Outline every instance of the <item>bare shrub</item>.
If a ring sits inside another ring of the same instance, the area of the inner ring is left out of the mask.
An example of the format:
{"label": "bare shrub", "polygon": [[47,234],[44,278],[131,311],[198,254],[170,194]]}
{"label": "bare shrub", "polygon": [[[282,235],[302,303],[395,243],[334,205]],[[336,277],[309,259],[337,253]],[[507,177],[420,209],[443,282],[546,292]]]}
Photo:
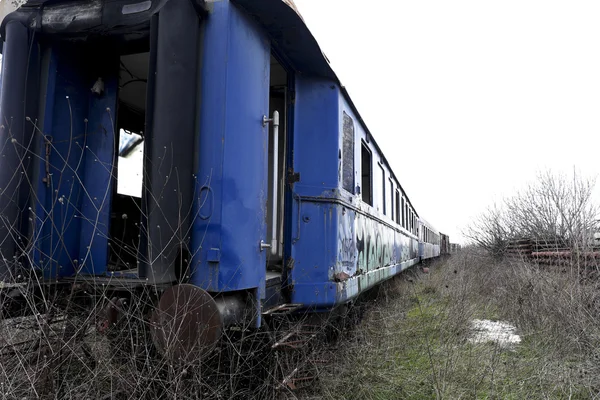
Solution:
{"label": "bare shrub", "polygon": [[593,234],[598,228],[599,207],[592,197],[596,179],[583,177],[574,172],[573,177],[569,178],[565,175],[546,171],[538,173],[537,180],[515,195],[506,198],[499,204],[495,205],[482,214],[466,229],[465,236],[473,242],[496,256],[502,256],[509,241],[524,238],[540,241],[560,242],[574,249],[584,249],[593,244]]}

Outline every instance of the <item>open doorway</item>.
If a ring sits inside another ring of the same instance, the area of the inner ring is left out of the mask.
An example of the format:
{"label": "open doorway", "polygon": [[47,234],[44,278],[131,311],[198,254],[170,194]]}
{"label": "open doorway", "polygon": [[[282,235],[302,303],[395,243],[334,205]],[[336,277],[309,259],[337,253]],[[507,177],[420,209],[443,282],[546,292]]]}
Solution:
{"label": "open doorway", "polygon": [[118,133],[118,140],[115,149],[115,162],[113,166],[113,186],[109,242],[109,270],[114,271],[133,270],[137,272],[141,229],[143,180],[144,174],[144,129],[146,117],[146,100],[149,63],[149,52],[132,54],[120,56],[119,85],[116,133]]}
{"label": "open doorway", "polygon": [[[271,54],[270,81],[269,112],[271,118],[276,110],[279,114],[279,124],[276,142],[272,123],[269,128],[269,159],[268,180],[269,186],[267,206],[267,223],[269,243],[273,243],[274,235],[278,246],[270,252],[267,258],[267,279],[281,276],[283,269],[284,224],[285,178],[285,170],[287,163],[288,104],[288,73],[275,56]],[[272,193],[275,186],[277,191],[275,199]],[[277,150],[277,166],[274,157]],[[273,221],[276,221],[276,226],[273,230]],[[275,211],[276,219],[272,218]],[[277,184],[273,185],[275,179]],[[273,203],[276,198],[276,204]]]}

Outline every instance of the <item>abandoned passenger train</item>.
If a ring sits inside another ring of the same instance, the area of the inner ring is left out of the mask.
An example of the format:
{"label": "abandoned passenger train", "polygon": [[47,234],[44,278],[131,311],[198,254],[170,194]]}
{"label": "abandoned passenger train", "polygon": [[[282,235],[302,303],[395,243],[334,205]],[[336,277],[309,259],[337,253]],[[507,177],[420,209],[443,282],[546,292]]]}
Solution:
{"label": "abandoned passenger train", "polygon": [[[6,287],[22,289],[2,292],[16,304],[25,291],[73,290],[75,282],[89,291],[102,286],[97,298],[129,298],[141,287],[154,287],[156,295],[147,323],[159,326],[152,337],[163,354],[171,323],[196,324],[196,335],[181,337],[179,348],[188,351],[200,343],[213,345],[227,327],[243,323],[259,328],[264,318],[275,313],[322,312],[352,301],[363,292],[427,258],[440,256],[441,233],[421,218],[291,0],[123,0],[55,1],[31,0],[6,15],[0,27],[3,44],[3,83],[0,100],[1,133],[0,186],[2,277]],[[197,315],[177,314],[181,296],[199,307]]]}

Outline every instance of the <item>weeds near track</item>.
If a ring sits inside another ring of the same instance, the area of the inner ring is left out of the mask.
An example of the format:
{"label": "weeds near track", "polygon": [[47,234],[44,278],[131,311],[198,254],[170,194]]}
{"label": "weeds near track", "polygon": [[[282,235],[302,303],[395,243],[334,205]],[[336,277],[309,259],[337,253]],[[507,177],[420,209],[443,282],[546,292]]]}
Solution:
{"label": "weeds near track", "polygon": [[[600,324],[597,317],[600,304],[598,285],[578,282],[558,269],[542,268],[521,263],[497,262],[478,250],[470,248],[446,261],[434,263],[430,274],[411,271],[383,287],[372,310],[337,349],[336,360],[321,376],[320,390],[323,398],[332,399],[571,399],[594,399],[600,391]],[[512,346],[502,346],[496,342],[474,343],[468,340],[472,336],[471,322],[474,318],[506,321],[516,326],[522,342]]]}

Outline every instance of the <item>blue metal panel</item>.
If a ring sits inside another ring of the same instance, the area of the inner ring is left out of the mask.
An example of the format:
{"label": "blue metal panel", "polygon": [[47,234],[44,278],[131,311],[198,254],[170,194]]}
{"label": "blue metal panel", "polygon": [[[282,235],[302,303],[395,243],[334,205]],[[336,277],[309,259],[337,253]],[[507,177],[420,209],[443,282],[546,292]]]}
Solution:
{"label": "blue metal panel", "polygon": [[35,134],[34,140],[38,141],[37,147],[41,152],[38,159],[38,175],[41,179],[34,183],[35,198],[36,200],[32,207],[35,224],[34,231],[32,237],[34,242],[33,253],[33,263],[36,268],[47,270],[44,274],[45,278],[53,275],[49,269],[51,264],[48,258],[48,249],[40,239],[51,234],[52,225],[48,220],[47,222],[46,207],[50,205],[51,192],[48,190],[46,184],[40,180],[46,178],[46,171],[45,153],[46,149],[46,141],[43,134],[51,131],[54,121],[53,115],[54,109],[56,80],[58,64],[56,52],[52,50],[47,50],[44,55],[44,62],[42,68],[42,75],[46,78],[41,82],[44,86],[41,90],[43,94],[43,122],[40,127],[42,131]]}
{"label": "blue metal panel", "polygon": [[[36,221],[34,236],[36,242],[34,255],[35,265],[42,269],[46,278],[69,276],[80,270],[87,273],[101,274],[106,271],[108,230],[111,195],[111,179],[114,149],[114,122],[117,97],[117,84],[118,58],[106,59],[107,67],[112,73],[104,74],[105,91],[99,98],[89,91],[97,77],[88,77],[88,67],[72,58],[77,48],[56,46],[46,53],[45,77],[43,92],[45,96],[44,119],[42,129],[45,137],[38,133],[36,138],[39,142],[38,173],[39,179],[36,183],[36,202],[34,206]],[[49,158],[46,164],[46,150],[49,150]],[[46,172],[46,167],[50,173],[49,181]]]}
{"label": "blue metal panel", "polygon": [[[105,91],[101,97],[92,95],[89,104],[88,130],[85,142],[84,173],[83,177],[86,187],[86,193],[83,197],[81,210],[82,220],[80,243],[80,258],[79,263],[82,267],[82,272],[92,274],[102,274],[107,271],[109,226],[112,195],[112,166],[116,165],[115,144],[115,139],[118,135],[115,131],[115,110],[117,102],[117,96],[118,82],[116,74],[105,74]],[[119,61],[118,57],[114,57],[112,71],[118,71]],[[94,82],[87,82],[90,87]]]}
{"label": "blue metal panel", "polygon": [[47,97],[53,96],[54,105],[51,118],[46,114],[47,127],[46,134],[51,135],[52,143],[49,161],[51,178],[49,188],[43,182],[39,182],[39,190],[46,190],[46,201],[44,208],[47,214],[42,213],[37,216],[43,220],[42,230],[46,233],[40,240],[42,264],[44,271],[44,276],[53,278],[72,275],[79,256],[79,241],[81,222],[79,212],[84,194],[81,184],[84,168],[82,161],[86,125],[84,121],[88,112],[88,95],[90,86],[81,75],[81,68],[70,52],[62,50],[57,53],[55,89],[53,94],[48,90]]}
{"label": "blue metal panel", "polygon": [[[266,252],[260,250],[259,242],[266,239],[266,215],[268,128],[263,126],[262,119],[268,112],[270,65],[270,42],[257,25],[228,1],[213,2],[211,13],[205,25],[201,90],[201,113],[198,180],[201,187],[196,199],[195,208],[198,215],[193,227],[192,241],[194,249],[192,283],[212,292],[259,288],[260,297],[264,297],[265,284]],[[214,255],[218,248],[221,258],[216,262]]]}
{"label": "blue metal panel", "polygon": [[293,298],[295,298],[298,284],[305,283],[327,282],[333,277],[337,256],[337,243],[338,217],[333,204],[322,202],[302,202],[300,212],[300,220],[299,239],[294,243],[292,255],[295,263],[290,275],[291,279],[290,283],[294,286]]}
{"label": "blue metal panel", "polygon": [[300,172],[300,181],[294,187],[295,193],[305,196],[313,196],[336,197],[338,184],[338,158],[340,117],[338,112],[339,88],[332,82],[321,79],[298,76],[296,83],[296,90],[294,128],[294,171]]}
{"label": "blue metal panel", "polygon": [[[292,213],[292,247],[291,256],[294,261],[294,266],[288,276],[288,284],[293,284],[292,301],[314,299],[315,294],[310,287],[315,283],[326,285],[333,275],[337,257],[337,244],[338,218],[334,205],[317,201],[313,202],[305,198],[309,196],[317,199],[337,198],[338,174],[338,161],[336,156],[338,151],[339,125],[338,105],[339,91],[336,85],[324,80],[297,76],[294,123],[294,150],[293,169],[300,174],[300,181],[294,185],[294,191]],[[307,284],[309,293],[304,293],[303,284]]]}

